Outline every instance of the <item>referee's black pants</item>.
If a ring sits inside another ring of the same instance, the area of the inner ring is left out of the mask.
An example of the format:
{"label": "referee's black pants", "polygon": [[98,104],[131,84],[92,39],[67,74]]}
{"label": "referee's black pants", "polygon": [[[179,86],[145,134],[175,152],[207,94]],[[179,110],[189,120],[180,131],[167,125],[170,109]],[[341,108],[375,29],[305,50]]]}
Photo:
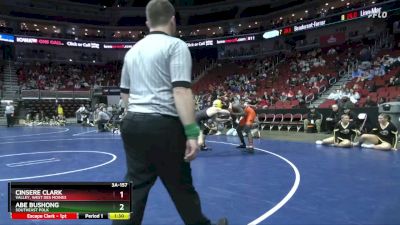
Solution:
{"label": "referee's black pants", "polygon": [[13,126],[13,118],[12,114],[6,114],[7,123],[7,127]]}
{"label": "referee's black pants", "polygon": [[186,144],[186,138],[184,134],[184,130],[179,118],[154,114],[139,114],[129,112],[122,121],[121,128],[121,133],[125,149],[127,164],[127,168],[126,181],[133,181],[132,203],[133,211],[133,218],[129,221],[120,221],[112,223],[115,225],[139,225],[141,223],[149,192],[158,176],[166,188],[185,224],[196,225],[209,225],[211,221],[202,214],[200,201],[199,197],[192,183],[191,169],[190,164],[184,161],[184,155]]}

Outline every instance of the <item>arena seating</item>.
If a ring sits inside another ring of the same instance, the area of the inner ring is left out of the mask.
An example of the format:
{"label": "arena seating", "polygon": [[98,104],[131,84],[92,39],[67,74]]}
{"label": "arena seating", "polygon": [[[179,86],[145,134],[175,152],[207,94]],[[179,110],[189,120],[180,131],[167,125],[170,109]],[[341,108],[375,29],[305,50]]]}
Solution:
{"label": "arena seating", "polygon": [[[195,84],[194,83],[193,90],[197,93],[209,93],[221,87],[224,92],[229,91],[229,87],[225,83],[229,82],[233,74],[245,75],[248,78],[255,74],[257,80],[255,83],[257,87],[256,90],[256,97],[261,97],[265,91],[269,96],[274,88],[277,94],[291,90],[295,95],[300,89],[304,95],[304,101],[310,102],[316,98],[330,87],[330,80],[338,77],[339,71],[334,70],[334,57],[321,54],[325,61],[325,66],[313,67],[315,66],[310,66],[310,71],[303,73],[306,81],[295,85],[289,85],[289,81],[294,74],[287,65],[287,62],[291,60],[296,61],[295,57],[286,58],[282,63],[278,65],[276,72],[272,70],[268,71],[265,77],[260,76],[259,71],[256,70],[258,62],[253,60],[221,63],[221,66],[213,70]],[[278,96],[273,96],[271,100],[274,104],[269,106],[270,109],[288,109],[300,107],[300,101],[294,97],[290,98],[287,100],[280,100]],[[313,77],[318,77],[317,82],[307,82]],[[239,91],[242,96],[244,91]],[[307,54],[306,51],[303,55]]]}
{"label": "arena seating", "polygon": [[[400,66],[392,67],[384,76],[376,76],[371,80],[357,81],[357,77],[351,80],[345,84],[346,88],[356,90],[360,94],[360,98],[356,105],[363,108],[369,95],[373,102],[378,103],[381,98],[387,101],[396,101],[400,93],[400,86],[391,86],[390,79],[394,77],[399,76],[400,70]],[[389,51],[385,50],[380,52],[373,61],[389,53],[390,57],[396,57],[400,56],[400,51]],[[334,100],[328,99],[318,107],[320,108],[328,108],[332,105],[338,102]]]}
{"label": "arena seating", "polygon": [[68,89],[68,90],[75,89],[84,89],[93,88],[96,86],[119,86],[120,79],[121,63],[115,62],[111,62],[104,65],[69,64],[55,64],[51,63],[37,64],[24,64],[20,66],[17,72],[19,82],[21,86],[21,89],[42,89],[40,90],[49,89],[57,90]]}

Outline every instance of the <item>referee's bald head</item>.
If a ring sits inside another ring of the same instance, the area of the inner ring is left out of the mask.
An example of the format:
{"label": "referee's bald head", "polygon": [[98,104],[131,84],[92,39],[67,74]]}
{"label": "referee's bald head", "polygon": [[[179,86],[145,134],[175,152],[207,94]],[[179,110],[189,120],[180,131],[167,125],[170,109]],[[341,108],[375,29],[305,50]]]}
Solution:
{"label": "referee's bald head", "polygon": [[174,6],[168,1],[170,0],[152,0],[147,4],[146,9],[146,13],[147,25],[151,28],[162,26],[166,26],[172,21],[174,22],[175,11]]}

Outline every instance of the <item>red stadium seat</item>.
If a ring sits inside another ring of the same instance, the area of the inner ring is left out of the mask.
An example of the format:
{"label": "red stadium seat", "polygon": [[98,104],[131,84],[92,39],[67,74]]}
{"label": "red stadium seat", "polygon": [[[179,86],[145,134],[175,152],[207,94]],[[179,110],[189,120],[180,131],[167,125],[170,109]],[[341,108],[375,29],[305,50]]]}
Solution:
{"label": "red stadium seat", "polygon": [[376,99],[378,95],[376,92],[371,92],[373,93],[369,93],[369,95],[371,98],[372,99]]}
{"label": "red stadium seat", "polygon": [[288,114],[283,115],[283,118],[281,123],[278,129],[281,130],[282,127],[286,127],[288,131],[289,131],[291,127],[291,123],[293,119],[293,115],[290,113],[286,113]]}
{"label": "red stadium seat", "polygon": [[360,95],[360,97],[364,97],[368,95],[369,93],[369,91],[365,89],[362,89],[358,90],[358,91]]}
{"label": "red stadium seat", "polygon": [[377,87],[381,87],[385,86],[385,81],[381,79],[377,79],[379,80],[376,80],[375,84]]}
{"label": "red stadium seat", "polygon": [[264,127],[269,126],[269,130],[272,130],[272,126],[273,128],[272,124],[275,120],[275,115],[273,114],[267,114],[265,117],[264,121],[262,121],[260,122],[261,128],[262,129],[264,129]]}
{"label": "red stadium seat", "polygon": [[299,106],[299,102],[296,98],[296,100],[292,100],[291,103],[291,107],[293,108]]}
{"label": "red stadium seat", "polygon": [[280,126],[283,121],[283,114],[276,114],[275,117],[274,121],[271,123],[272,127],[271,130],[276,126],[278,129],[279,131],[281,127]]}
{"label": "red stadium seat", "polygon": [[258,120],[260,124],[261,124],[261,123],[266,121],[266,113],[259,113],[261,114],[257,114]]}
{"label": "red stadium seat", "polygon": [[289,131],[292,127],[296,127],[298,133],[299,131],[303,125],[303,115],[298,113],[299,114],[294,114],[292,120],[289,125],[288,129]]}

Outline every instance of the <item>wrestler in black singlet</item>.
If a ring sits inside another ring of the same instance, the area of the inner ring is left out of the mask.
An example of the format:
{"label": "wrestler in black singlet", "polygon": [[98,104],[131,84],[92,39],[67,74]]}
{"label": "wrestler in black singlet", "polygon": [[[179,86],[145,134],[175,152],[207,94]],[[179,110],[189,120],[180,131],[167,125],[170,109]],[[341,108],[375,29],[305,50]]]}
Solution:
{"label": "wrestler in black singlet", "polygon": [[357,129],[355,127],[354,123],[350,123],[345,127],[344,128],[341,122],[339,122],[336,126],[334,130],[334,134],[335,142],[339,142],[339,143],[344,140],[348,140],[353,141],[357,133]]}
{"label": "wrestler in black singlet", "polygon": [[195,120],[198,125],[199,126],[201,130],[205,129],[204,123],[206,123],[210,118],[207,114],[207,110],[208,108],[201,110],[196,112],[195,116]]}
{"label": "wrestler in black singlet", "polygon": [[378,138],[381,143],[384,142],[386,142],[392,145],[393,148],[396,148],[397,143],[398,131],[396,127],[393,123],[389,122],[389,124],[386,128],[382,129],[380,125],[378,124],[377,128],[373,128],[372,130],[372,134],[374,134],[379,137]]}

